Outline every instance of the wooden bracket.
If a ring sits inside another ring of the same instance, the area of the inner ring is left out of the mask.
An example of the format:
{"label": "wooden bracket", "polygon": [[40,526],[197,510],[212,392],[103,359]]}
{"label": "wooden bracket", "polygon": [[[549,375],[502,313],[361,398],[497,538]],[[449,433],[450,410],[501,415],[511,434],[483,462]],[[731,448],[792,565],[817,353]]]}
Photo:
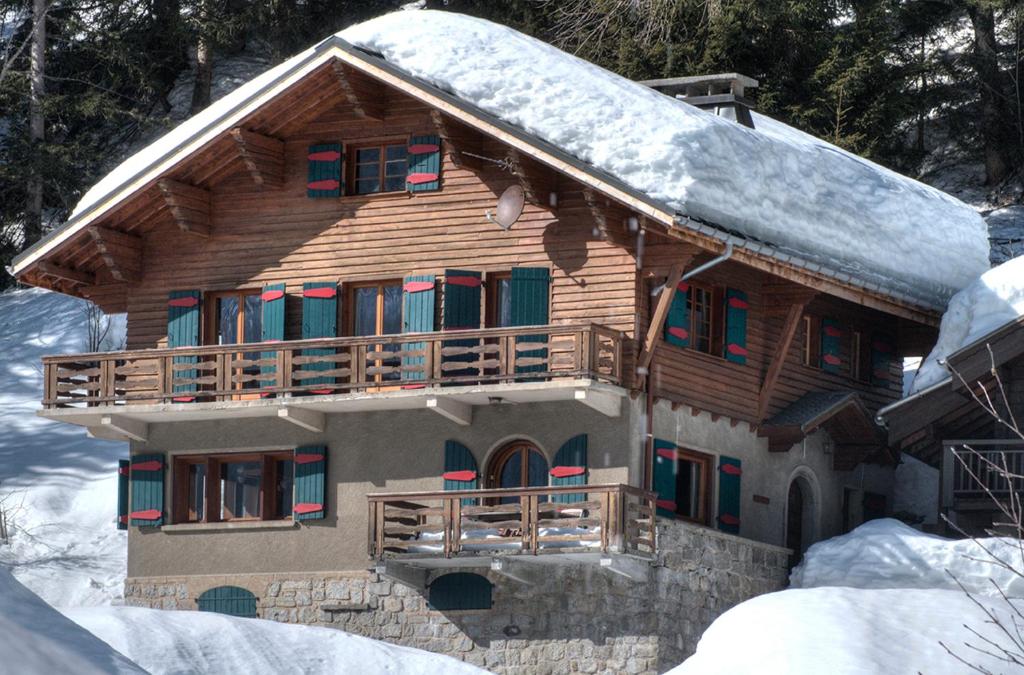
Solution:
{"label": "wooden bracket", "polygon": [[756,418],[759,423],[764,421],[777,383],[783,368],[798,326],[804,313],[807,300],[790,305],[782,329],[779,340],[770,361],[770,365],[763,381],[759,394]]}
{"label": "wooden bracket", "polygon": [[282,187],[284,182],[284,143],[280,140],[241,128],[236,128],[231,130],[231,135],[235,142],[239,155],[256,185],[261,188],[278,189]]}
{"label": "wooden bracket", "polygon": [[96,226],[88,228],[88,232],[114,280],[121,282],[135,282],[139,280],[142,268],[142,239],[138,236],[107,228]]}
{"label": "wooden bracket", "polygon": [[326,424],[325,417],[323,413],[313,410],[291,407],[278,408],[277,415],[278,417],[308,431],[316,433],[323,433]]}
{"label": "wooden bracket", "polygon": [[596,192],[590,188],[586,188],[583,193],[585,200],[598,235],[603,241],[609,238],[608,224],[605,212],[598,200]]}
{"label": "wooden bracket", "polygon": [[211,208],[211,196],[209,191],[201,188],[170,179],[160,179],[157,184],[175,223],[183,232],[205,237],[210,236],[211,222],[210,214]]}
{"label": "wooden bracket", "polygon": [[643,369],[649,368],[656,347],[662,337],[662,330],[677,288],[685,269],[689,264],[693,256],[688,254],[671,267],[664,289],[658,298],[658,302],[645,335],[642,349],[637,360],[637,369]]}
{"label": "wooden bracket", "polygon": [[461,426],[469,426],[472,422],[472,405],[444,397],[431,397],[426,399],[425,406]]}
{"label": "wooden bracket", "polygon": [[354,112],[361,117],[380,121],[384,119],[385,113],[382,91],[374,91],[374,85],[366,77],[348,69],[340,61],[334,60],[333,67],[338,82]]}
{"label": "wooden bracket", "polygon": [[75,284],[82,284],[90,286],[96,284],[96,278],[94,273],[64,267],[45,261],[41,261],[36,265],[36,269],[39,273]]}

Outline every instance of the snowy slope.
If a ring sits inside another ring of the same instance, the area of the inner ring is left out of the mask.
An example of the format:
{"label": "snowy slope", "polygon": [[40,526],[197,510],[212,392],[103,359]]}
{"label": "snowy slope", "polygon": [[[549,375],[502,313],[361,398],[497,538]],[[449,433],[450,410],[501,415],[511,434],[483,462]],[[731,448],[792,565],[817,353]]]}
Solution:
{"label": "snowy slope", "polygon": [[451,658],[355,636],[336,629],[292,625],[257,619],[245,619],[204,612],[178,611],[171,612],[131,607],[110,607],[65,610],[66,615],[155,675],[166,673],[244,673],[255,675],[302,674],[374,675],[388,673],[408,675],[468,675],[487,672]]}
{"label": "snowy slope", "polygon": [[922,363],[912,384],[911,391],[916,392],[950,378],[951,374],[940,362],[958,350],[976,341],[1010,321],[1024,315],[1024,256],[1020,256],[991,269],[952,297],[941,320],[939,337],[933,350]]}
{"label": "snowy slope", "polygon": [[[962,580],[981,604],[1012,627],[1011,609],[998,595],[988,576],[1012,597],[1021,598],[1022,582],[990,563],[974,561],[968,557],[989,557],[972,543],[925,535],[895,520],[871,521],[849,534],[812,546],[792,577],[793,589],[757,597],[726,612],[703,634],[695,655],[670,672],[674,675],[758,674],[763,675],[874,675],[878,673],[946,675],[972,672],[943,648],[945,643],[955,654],[994,673],[1016,672],[994,657],[981,654],[972,647],[989,647],[970,631],[1008,647],[1009,643],[971,598],[958,589],[946,569]],[[1021,553],[1003,542],[985,541],[1010,557],[1018,569],[1024,569]],[[1024,610],[1024,602],[1015,600],[1019,608]]]}
{"label": "snowy slope", "polygon": [[[658,93],[506,27],[450,12],[415,11],[392,13],[342,31],[339,37],[382,56],[401,70],[429,82],[607,172],[673,209],[783,249],[856,279],[887,283],[934,300],[943,300],[988,268],[988,245],[985,223],[973,209],[944,193],[890,171],[761,115],[755,131]],[[184,145],[193,135],[230,112],[313,53],[309,49],[243,85],[125,161],[85,194],[72,215],[81,215],[157,159]]]}
{"label": "snowy slope", "polygon": [[24,675],[70,673],[77,675],[96,675],[116,673],[141,673],[145,672],[107,644],[62,615],[15,580],[10,573],[0,567],[0,672]]}
{"label": "snowy slope", "polygon": [[0,498],[6,501],[14,531],[9,545],[0,545],[0,566],[7,566],[20,582],[55,606],[104,604],[121,595],[125,568],[125,533],[115,530],[117,459],[128,455],[127,444],[88,439],[83,429],[50,422],[36,416],[42,394],[41,355],[86,351],[84,301],[39,289],[0,293]]}

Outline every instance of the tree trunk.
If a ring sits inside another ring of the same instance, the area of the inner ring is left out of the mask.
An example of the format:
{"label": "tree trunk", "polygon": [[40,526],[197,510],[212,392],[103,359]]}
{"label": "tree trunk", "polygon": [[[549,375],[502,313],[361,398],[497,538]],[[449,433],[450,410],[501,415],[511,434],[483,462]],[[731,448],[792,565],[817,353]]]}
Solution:
{"label": "tree trunk", "polygon": [[40,169],[40,150],[45,137],[45,122],[43,108],[43,98],[45,94],[45,78],[46,18],[47,7],[46,0],[33,0],[33,22],[30,57],[29,135],[30,154],[29,175],[26,187],[26,202],[24,228],[24,244],[26,248],[40,239],[42,235],[42,219],[43,185]]}
{"label": "tree trunk", "polygon": [[196,71],[191,103],[191,113],[195,114],[209,105],[211,97],[213,58],[210,43],[206,36],[200,33],[197,44],[196,53]]}
{"label": "tree trunk", "polygon": [[974,32],[974,49],[972,64],[978,79],[980,100],[982,108],[981,123],[981,133],[983,141],[987,184],[994,185],[1006,178],[1018,162],[1015,135],[1007,133],[1007,129],[1013,129],[1013,120],[1006,102],[1006,93],[998,61],[998,47],[996,35],[994,13],[991,7],[977,2],[968,4],[967,10]]}

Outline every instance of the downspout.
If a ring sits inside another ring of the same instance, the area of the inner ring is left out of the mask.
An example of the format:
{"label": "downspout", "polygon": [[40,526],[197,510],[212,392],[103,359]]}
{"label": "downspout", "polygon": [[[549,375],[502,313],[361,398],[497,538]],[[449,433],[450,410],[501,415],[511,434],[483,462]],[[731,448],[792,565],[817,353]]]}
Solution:
{"label": "downspout", "polygon": [[[654,400],[649,371],[637,374],[645,378],[646,390],[646,417],[644,471],[644,489],[652,489],[653,471],[653,418]],[[710,269],[728,260],[733,254],[733,242],[727,242],[723,253],[716,257],[686,273],[681,277],[681,281],[690,279],[697,275]],[[640,263],[638,258],[638,276],[640,269]]]}

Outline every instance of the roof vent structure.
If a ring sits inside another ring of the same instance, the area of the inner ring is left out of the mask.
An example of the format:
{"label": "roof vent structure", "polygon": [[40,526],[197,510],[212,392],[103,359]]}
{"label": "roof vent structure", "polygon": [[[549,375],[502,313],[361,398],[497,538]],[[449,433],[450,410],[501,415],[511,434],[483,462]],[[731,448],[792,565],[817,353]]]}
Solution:
{"label": "roof vent structure", "polygon": [[639,82],[664,94],[675,97],[702,109],[732,120],[754,129],[751,111],[754,107],[752,101],[745,96],[746,90],[758,88],[758,80],[736,73],[723,73],[719,74],[647,80]]}

